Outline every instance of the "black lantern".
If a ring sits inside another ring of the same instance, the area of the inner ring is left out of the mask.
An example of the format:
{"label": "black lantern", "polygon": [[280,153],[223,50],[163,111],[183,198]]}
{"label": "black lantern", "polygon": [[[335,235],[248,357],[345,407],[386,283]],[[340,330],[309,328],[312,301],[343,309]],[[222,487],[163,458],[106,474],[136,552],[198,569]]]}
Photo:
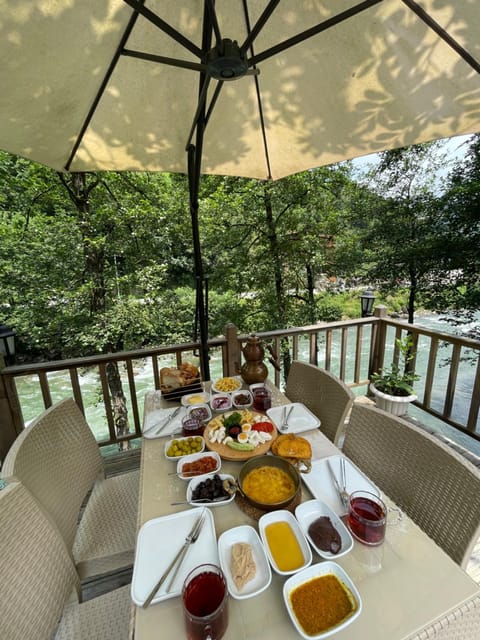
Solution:
{"label": "black lantern", "polygon": [[360,297],[361,299],[361,317],[369,317],[373,316],[373,307],[375,299],[375,296],[371,288],[369,286]]}
{"label": "black lantern", "polygon": [[15,357],[15,339],[16,333],[9,327],[3,324],[0,324],[0,352],[4,357],[6,364],[13,364]]}

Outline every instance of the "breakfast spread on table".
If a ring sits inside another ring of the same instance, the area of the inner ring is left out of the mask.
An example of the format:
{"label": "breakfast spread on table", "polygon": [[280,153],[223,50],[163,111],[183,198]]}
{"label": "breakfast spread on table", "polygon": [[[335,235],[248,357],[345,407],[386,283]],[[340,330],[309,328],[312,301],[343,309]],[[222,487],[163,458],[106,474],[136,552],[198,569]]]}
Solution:
{"label": "breakfast spread on table", "polygon": [[[241,389],[241,381],[235,377],[225,377],[215,382],[215,392],[207,401],[205,392],[184,396],[182,403],[187,409],[189,419],[197,420],[204,425],[201,436],[174,438],[165,445],[165,457],[178,461],[177,474],[179,478],[190,479],[186,498],[191,507],[202,505],[209,511],[223,502],[230,504],[236,494],[257,507],[270,519],[260,527],[261,537],[254,544],[248,527],[227,543],[221,567],[227,573],[230,594],[238,598],[252,597],[270,584],[269,563],[278,574],[299,574],[311,565],[312,557],[304,523],[300,526],[293,514],[294,504],[290,511],[285,510],[299,491],[301,466],[311,469],[312,449],[309,439],[290,433],[278,434],[275,424],[265,413],[249,409],[253,394]],[[346,620],[355,613],[358,603],[345,584],[334,574],[306,579],[289,591],[287,609],[301,633],[314,637]],[[342,548],[342,538],[334,521],[320,510],[309,522],[308,537],[317,548],[336,555]],[[198,376],[198,370],[183,365],[177,370],[166,368],[161,370],[162,389],[176,389]],[[237,478],[220,473],[220,459],[244,462]],[[212,400],[226,398],[230,407],[232,394],[237,398],[233,410],[222,411],[222,403],[215,405]],[[195,558],[190,559],[191,568],[196,565]],[[319,607],[319,598],[328,604]],[[180,461],[189,454],[185,462]]]}

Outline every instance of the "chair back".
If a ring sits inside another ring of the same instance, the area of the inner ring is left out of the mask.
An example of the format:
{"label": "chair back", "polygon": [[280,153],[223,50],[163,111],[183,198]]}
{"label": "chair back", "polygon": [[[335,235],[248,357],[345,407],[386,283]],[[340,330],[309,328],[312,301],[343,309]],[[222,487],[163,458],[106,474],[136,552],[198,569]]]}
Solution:
{"label": "chair back", "polygon": [[457,452],[434,436],[403,419],[373,407],[354,403],[342,451],[456,562],[465,568],[480,532],[480,471]]}
{"label": "chair back", "polygon": [[67,549],[57,530],[51,523],[32,496],[22,484],[17,482],[8,485],[0,491],[0,635],[4,640],[49,640],[61,616],[65,603],[72,593],[73,588],[79,590],[78,577]]}
{"label": "chair back", "polygon": [[56,524],[68,548],[71,552],[78,522],[79,512],[86,495],[103,469],[103,464],[99,448],[93,435],[78,406],[70,397],[54,405],[45,411],[27,427],[19,435],[8,452],[3,464],[1,473],[3,478],[15,477],[24,484]]}
{"label": "chair back", "polygon": [[333,442],[337,445],[343,432],[346,418],[354,401],[354,395],[347,385],[335,375],[314,365],[298,361],[292,361],[288,375],[285,390],[285,394],[290,401],[303,403],[320,421],[320,430]]}

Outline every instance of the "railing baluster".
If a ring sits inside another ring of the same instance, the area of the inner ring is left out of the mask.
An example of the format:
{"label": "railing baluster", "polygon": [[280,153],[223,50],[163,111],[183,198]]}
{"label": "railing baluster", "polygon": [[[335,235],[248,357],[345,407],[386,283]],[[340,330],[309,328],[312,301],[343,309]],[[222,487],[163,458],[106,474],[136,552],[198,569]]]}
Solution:
{"label": "railing baluster", "polygon": [[431,395],[433,386],[434,378],[434,374],[436,365],[438,350],[439,342],[436,337],[432,337],[430,342],[430,346],[428,362],[426,375],[425,382],[423,402],[424,405],[429,408],[431,407]]}
{"label": "railing baluster", "polygon": [[457,378],[461,347],[456,343],[453,347],[449,371],[449,375],[443,411],[444,415],[450,419],[452,410]]}
{"label": "railing baluster", "polygon": [[109,443],[116,442],[116,434],[111,403],[108,383],[106,371],[106,364],[103,363],[99,365],[99,370],[101,382],[103,398],[106,414],[109,433],[110,436]]}
{"label": "railing baluster", "polygon": [[[467,430],[471,432],[475,432],[478,419],[479,412],[480,406],[480,384],[474,385],[468,417],[467,426]],[[480,380],[480,356],[477,360],[476,375],[474,380]]]}
{"label": "railing baluster", "polygon": [[132,360],[130,359],[126,359],[127,375],[129,384],[130,396],[132,408],[134,424],[134,430],[137,435],[141,435],[139,413],[137,400],[135,380],[134,378]]}

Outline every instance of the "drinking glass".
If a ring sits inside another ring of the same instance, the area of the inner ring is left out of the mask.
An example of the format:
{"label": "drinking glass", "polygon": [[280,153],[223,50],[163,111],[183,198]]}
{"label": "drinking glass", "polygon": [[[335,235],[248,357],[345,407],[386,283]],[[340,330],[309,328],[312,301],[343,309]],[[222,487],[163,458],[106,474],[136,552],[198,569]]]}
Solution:
{"label": "drinking glass", "polygon": [[228,622],[228,592],[225,577],[220,567],[212,564],[202,564],[193,569],[187,576],[182,587],[182,603],[186,630],[188,640],[220,640],[226,631]]}
{"label": "drinking glass", "polygon": [[390,511],[398,513],[395,521],[389,521],[389,524],[395,524],[401,520],[402,516],[401,510],[397,508],[388,509],[383,500],[373,493],[366,491],[353,491],[349,497],[349,506],[347,522],[348,527],[355,538],[364,544],[372,546],[380,545],[384,541],[386,529],[388,513]]}

